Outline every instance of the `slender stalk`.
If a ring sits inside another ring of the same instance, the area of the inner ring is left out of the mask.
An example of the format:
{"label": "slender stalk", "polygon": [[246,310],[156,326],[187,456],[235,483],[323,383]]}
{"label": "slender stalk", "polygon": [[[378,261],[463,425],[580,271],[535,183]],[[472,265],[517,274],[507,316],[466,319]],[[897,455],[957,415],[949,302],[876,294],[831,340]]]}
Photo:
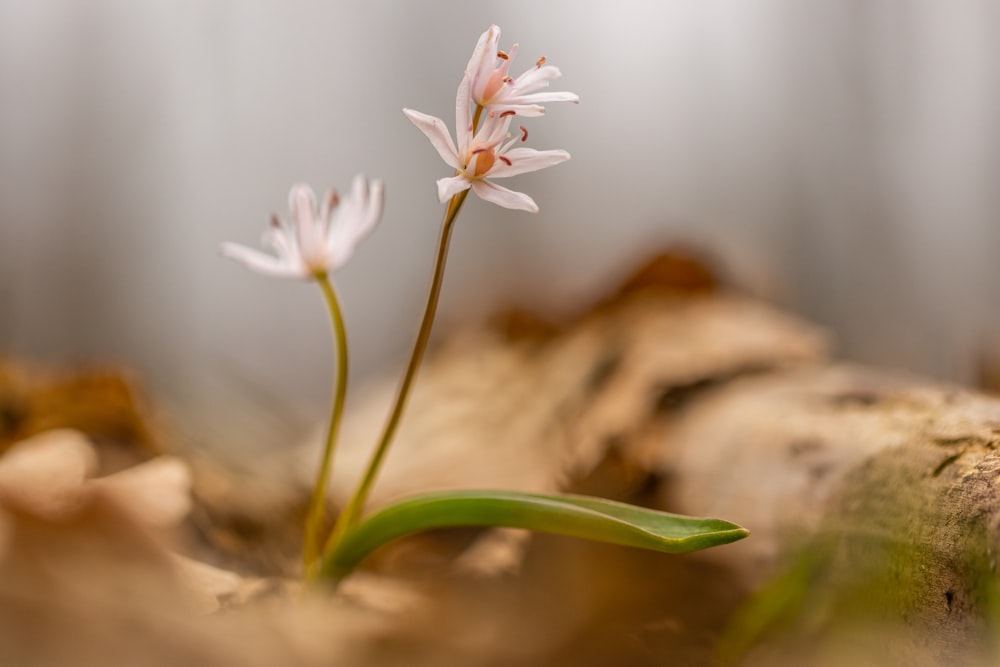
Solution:
{"label": "slender stalk", "polygon": [[327,487],[332,470],[332,463],[336,440],[343,413],[346,394],[348,373],[348,361],[346,332],[342,314],[336,295],[327,275],[323,273],[316,275],[316,280],[322,292],[329,310],[334,338],[334,355],[336,371],[332,402],[331,415],[320,465],[308,508],[304,536],[303,561],[304,572],[307,579],[313,578],[318,571],[319,561],[320,532],[323,526]]}
{"label": "slender stalk", "polygon": [[415,377],[429,340],[441,290],[453,225],[458,213],[468,194],[467,190],[452,197],[444,214],[432,280],[424,313],[411,356],[398,390],[395,401],[377,446],[359,486],[338,520],[336,528],[324,548],[325,554],[351,526],[357,522],[386,453],[398,427]]}
{"label": "slender stalk", "polygon": [[483,106],[477,105],[472,121],[473,135],[478,127],[478,126],[483,110]]}
{"label": "slender stalk", "polygon": [[[428,344],[438,304],[454,222],[469,192],[465,190],[451,197],[444,214],[431,284],[422,320],[412,352],[393,405],[377,446],[370,460],[363,477],[354,493],[338,518],[334,528],[323,548],[322,555],[331,552],[343,537],[358,521],[366,503],[369,493],[400,422],[410,390]],[[483,110],[482,106],[476,105],[471,129],[474,134],[479,124]]]}

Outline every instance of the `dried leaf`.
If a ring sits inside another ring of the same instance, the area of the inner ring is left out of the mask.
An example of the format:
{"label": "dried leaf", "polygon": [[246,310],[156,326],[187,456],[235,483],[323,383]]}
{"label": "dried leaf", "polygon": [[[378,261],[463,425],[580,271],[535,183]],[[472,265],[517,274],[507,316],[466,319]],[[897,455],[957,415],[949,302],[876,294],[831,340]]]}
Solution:
{"label": "dried leaf", "polygon": [[118,501],[144,523],[151,526],[165,526],[177,524],[187,516],[192,506],[191,490],[192,474],[189,466],[179,458],[163,456],[140,464],[106,477],[92,481],[92,485]]}
{"label": "dried leaf", "polygon": [[72,428],[100,441],[102,471],[111,473],[157,454],[162,449],[159,439],[149,426],[150,412],[143,402],[134,380],[124,370],[113,368],[55,369],[19,363],[12,360],[0,360],[0,453],[13,443],[46,431]]}
{"label": "dried leaf", "polygon": [[69,430],[58,430],[44,433],[16,444],[0,457],[0,498],[40,515],[54,518],[66,513],[77,504],[82,487],[86,479],[97,468],[97,456],[88,440],[80,433]]}

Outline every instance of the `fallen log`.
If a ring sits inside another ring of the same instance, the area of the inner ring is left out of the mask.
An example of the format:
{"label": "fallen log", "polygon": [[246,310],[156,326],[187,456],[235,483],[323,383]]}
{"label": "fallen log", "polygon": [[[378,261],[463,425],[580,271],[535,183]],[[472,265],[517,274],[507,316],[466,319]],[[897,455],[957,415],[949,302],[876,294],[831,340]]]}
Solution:
{"label": "fallen log", "polygon": [[640,448],[672,482],[663,489],[661,503],[676,510],[712,512],[751,527],[753,538],[727,549],[705,553],[756,586],[809,563],[798,579],[769,584],[756,611],[788,594],[800,598],[782,610],[778,634],[758,648],[749,664],[869,664],[892,665],[995,664],[993,633],[1000,599],[995,558],[1000,544],[1000,401],[963,389],[854,366],[832,365],[740,380],[712,392],[661,423],[659,432]]}

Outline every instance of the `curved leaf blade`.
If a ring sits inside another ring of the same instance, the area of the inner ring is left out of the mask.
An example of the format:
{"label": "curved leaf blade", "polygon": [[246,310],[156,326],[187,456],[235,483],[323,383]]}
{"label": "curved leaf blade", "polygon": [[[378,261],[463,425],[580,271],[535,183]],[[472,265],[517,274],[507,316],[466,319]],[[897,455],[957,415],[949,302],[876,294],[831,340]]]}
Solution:
{"label": "curved leaf blade", "polygon": [[352,529],[324,556],[320,576],[338,582],[376,548],[394,539],[413,533],[438,528],[468,526],[519,528],[576,537],[670,553],[684,553],[729,543],[746,537],[749,532],[737,525],[717,519],[691,517],[658,511],[594,497],[567,495],[552,495],[490,490],[459,490],[424,494],[400,500],[373,513]]}

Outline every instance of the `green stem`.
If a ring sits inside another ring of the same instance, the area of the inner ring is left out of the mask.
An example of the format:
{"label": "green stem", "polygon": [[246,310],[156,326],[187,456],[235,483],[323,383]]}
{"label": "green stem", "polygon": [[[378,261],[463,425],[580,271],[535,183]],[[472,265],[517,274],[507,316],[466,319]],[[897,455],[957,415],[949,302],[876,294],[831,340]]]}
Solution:
{"label": "green stem", "polygon": [[304,572],[307,579],[313,578],[318,573],[320,534],[323,524],[327,488],[332,469],[332,462],[336,439],[343,413],[347,387],[348,369],[348,361],[346,331],[341,310],[334,290],[326,273],[316,274],[316,280],[322,292],[330,314],[335,346],[334,352],[336,369],[336,378],[332,401],[331,415],[320,465],[308,508],[304,535],[303,562]]}
{"label": "green stem", "polygon": [[431,285],[421,325],[405,372],[397,393],[395,402],[385,425],[376,449],[357,489],[338,520],[335,529],[322,552],[327,553],[333,548],[346,531],[356,523],[366,502],[372,486],[401,419],[409,393],[429,340],[442,286],[447,256],[454,222],[468,194],[468,189],[452,197],[444,215]]}
{"label": "green stem", "polygon": [[[411,355],[392,408],[375,451],[359,485],[339,517],[322,551],[324,555],[333,550],[348,530],[358,522],[389,446],[399,425],[412,384],[427,347],[439,299],[454,222],[470,190],[466,190],[452,196],[444,214],[431,284],[421,324]],[[479,124],[483,110],[482,106],[476,105],[471,129],[474,134]]]}
{"label": "green stem", "polygon": [[479,123],[483,110],[483,106],[477,105],[473,118],[472,123],[472,131],[473,135],[474,135]]}

